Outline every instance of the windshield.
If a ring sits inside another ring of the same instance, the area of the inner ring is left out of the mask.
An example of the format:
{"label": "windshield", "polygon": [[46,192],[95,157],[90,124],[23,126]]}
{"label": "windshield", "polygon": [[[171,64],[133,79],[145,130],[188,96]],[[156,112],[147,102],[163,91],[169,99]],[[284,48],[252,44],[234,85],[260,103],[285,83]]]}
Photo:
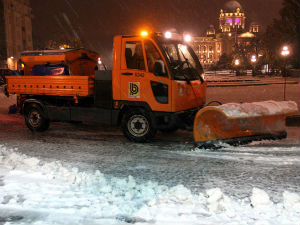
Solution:
{"label": "windshield", "polygon": [[175,80],[197,80],[201,79],[201,76],[200,76],[203,72],[202,66],[201,66],[199,61],[193,50],[190,46],[177,42],[172,42],[170,43],[162,43],[162,48],[165,52],[170,65]]}

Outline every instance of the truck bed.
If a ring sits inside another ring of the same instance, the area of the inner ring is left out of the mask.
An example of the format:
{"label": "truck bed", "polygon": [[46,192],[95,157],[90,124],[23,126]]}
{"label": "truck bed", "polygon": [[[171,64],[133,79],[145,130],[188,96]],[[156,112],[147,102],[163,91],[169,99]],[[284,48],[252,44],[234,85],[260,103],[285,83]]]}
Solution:
{"label": "truck bed", "polygon": [[83,97],[90,96],[94,94],[94,74],[89,76],[7,76],[7,91],[11,94],[20,94],[41,95],[64,96],[72,96],[75,100],[79,97]]}

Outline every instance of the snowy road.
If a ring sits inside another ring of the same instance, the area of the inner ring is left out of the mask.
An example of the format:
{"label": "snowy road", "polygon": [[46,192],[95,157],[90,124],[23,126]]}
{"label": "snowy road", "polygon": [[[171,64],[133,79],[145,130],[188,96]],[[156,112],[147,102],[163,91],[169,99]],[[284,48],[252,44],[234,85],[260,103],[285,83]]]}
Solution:
{"label": "snowy road", "polygon": [[248,196],[253,187],[268,189],[274,198],[278,200],[278,196],[283,190],[287,190],[300,192],[300,167],[299,128],[289,128],[289,134],[294,134],[286,140],[259,143],[245,147],[229,147],[224,150],[217,151],[201,150],[190,151],[193,149],[192,137],[190,132],[179,131],[173,135],[158,134],[158,138],[152,143],[143,144],[129,143],[118,129],[93,127],[89,126],[66,124],[62,123],[53,125],[50,131],[40,134],[32,134],[24,125],[23,118],[17,116],[17,120],[10,121],[8,125],[0,127],[0,142],[11,148],[18,148],[18,151],[30,156],[41,158],[49,161],[59,160],[67,164],[71,164],[85,171],[99,170],[105,174],[118,177],[134,176],[139,181],[144,182],[150,180],[158,182],[165,185],[172,186],[179,184],[183,184],[192,190],[197,191],[215,187],[221,187],[225,193],[239,198]]}
{"label": "snowy road", "polygon": [[[135,181],[141,184],[149,181],[156,182],[160,185],[166,185],[169,189],[180,184],[191,190],[192,194],[203,193],[208,189],[220,187],[223,193],[233,199],[240,199],[249,198],[252,194],[253,188],[260,188],[267,192],[274,203],[283,202],[283,191],[300,193],[300,132],[299,127],[288,127],[288,139],[277,141],[268,141],[253,143],[249,145],[240,147],[230,147],[217,151],[193,149],[192,132],[180,131],[170,135],[158,133],[157,137],[152,143],[138,144],[128,142],[117,128],[106,128],[88,125],[57,123],[52,124],[49,131],[39,134],[33,134],[26,128],[22,117],[18,115],[7,115],[7,104],[14,101],[6,100],[0,95],[0,143],[9,149],[17,148],[15,152],[24,154],[28,157],[35,157],[47,164],[58,160],[66,167],[76,167],[81,171],[92,173],[98,170],[109,178],[126,178],[130,175],[134,177]],[[232,93],[236,93],[237,89],[211,88],[207,93],[211,93],[209,98],[216,100],[215,96],[222,96],[222,102],[232,101]],[[290,99],[299,102],[299,85],[291,85],[288,94],[292,95]],[[268,99],[268,96],[260,97],[253,96],[253,101],[270,99],[279,100],[276,96],[282,97],[280,93],[276,93]],[[263,93],[268,93],[268,88],[275,90],[277,85],[267,85]],[[245,99],[249,100],[249,95],[244,93]],[[237,102],[242,98],[243,94],[239,94]]]}

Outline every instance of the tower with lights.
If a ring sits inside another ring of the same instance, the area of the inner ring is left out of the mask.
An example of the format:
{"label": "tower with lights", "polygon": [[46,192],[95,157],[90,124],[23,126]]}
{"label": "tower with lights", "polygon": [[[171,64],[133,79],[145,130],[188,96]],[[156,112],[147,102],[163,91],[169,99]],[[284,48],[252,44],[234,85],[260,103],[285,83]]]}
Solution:
{"label": "tower with lights", "polygon": [[244,31],[245,27],[245,23],[246,19],[245,14],[243,11],[242,7],[239,2],[235,1],[230,1],[225,4],[225,8],[220,10],[219,21],[219,27],[222,32],[238,32],[240,33]]}

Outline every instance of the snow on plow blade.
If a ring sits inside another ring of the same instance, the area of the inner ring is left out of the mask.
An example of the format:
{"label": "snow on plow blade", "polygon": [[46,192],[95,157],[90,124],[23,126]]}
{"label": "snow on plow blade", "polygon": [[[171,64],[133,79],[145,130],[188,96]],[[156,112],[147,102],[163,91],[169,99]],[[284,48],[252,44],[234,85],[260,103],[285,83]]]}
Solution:
{"label": "snow on plow blade", "polygon": [[265,102],[241,103],[243,104],[235,103],[230,103],[217,106],[209,106],[202,109],[197,113],[194,122],[194,139],[196,146],[205,148],[216,147],[217,142],[223,142],[235,145],[246,143],[256,140],[286,138],[285,123],[286,116],[297,113],[299,111],[296,103],[292,101],[284,101],[280,102],[272,101],[263,101]]}

